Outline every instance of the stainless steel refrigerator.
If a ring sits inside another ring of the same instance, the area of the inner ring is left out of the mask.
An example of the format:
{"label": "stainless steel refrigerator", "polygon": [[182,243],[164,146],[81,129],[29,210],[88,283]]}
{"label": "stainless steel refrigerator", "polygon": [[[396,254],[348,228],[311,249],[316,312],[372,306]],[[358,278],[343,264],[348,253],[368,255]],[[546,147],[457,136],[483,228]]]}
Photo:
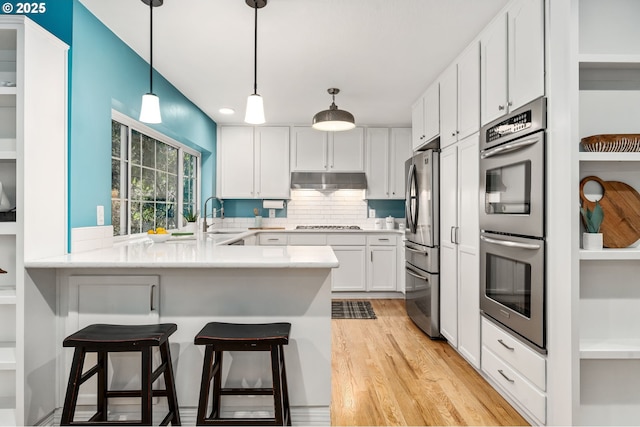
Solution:
{"label": "stainless steel refrigerator", "polygon": [[439,151],[432,149],[417,153],[405,163],[405,168],[407,180],[405,204],[406,220],[405,244],[406,266],[406,311],[415,324],[432,338],[440,338],[439,287]]}

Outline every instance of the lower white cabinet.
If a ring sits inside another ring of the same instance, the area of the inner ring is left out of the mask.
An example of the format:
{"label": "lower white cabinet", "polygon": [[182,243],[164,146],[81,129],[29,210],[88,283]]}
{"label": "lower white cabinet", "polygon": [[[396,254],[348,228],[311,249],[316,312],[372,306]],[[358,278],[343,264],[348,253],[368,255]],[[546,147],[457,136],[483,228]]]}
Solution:
{"label": "lower white cabinet", "polygon": [[[91,324],[101,323],[108,324],[153,324],[159,322],[159,276],[105,276],[94,275],[90,276],[69,276],[69,312],[65,329],[65,335],[69,335]],[[110,365],[114,368],[109,370],[109,389],[140,389],[140,355],[131,353],[119,353],[109,355]],[[77,404],[95,404],[97,390],[94,376],[81,390]],[[73,352],[73,348],[67,348],[65,355],[65,384],[69,373]],[[93,366],[96,362],[94,354],[89,353],[85,361],[85,367]],[[138,403],[139,399],[122,399],[120,403]]]}
{"label": "lower white cabinet", "polygon": [[339,267],[332,269],[332,291],[341,292],[395,292],[402,291],[402,286],[398,284],[401,276],[398,271],[399,257],[397,234],[391,233],[379,233],[367,235],[361,232],[353,233],[300,233],[296,232],[286,233],[273,233],[269,232],[257,234],[257,240],[260,245],[281,246],[287,245],[298,246],[313,246],[330,245],[339,261]]}
{"label": "lower white cabinet", "polygon": [[396,240],[394,235],[373,235],[367,237],[367,252],[368,256],[367,279],[367,291],[395,291],[397,288],[397,271],[397,253]]}
{"label": "lower white cabinet", "polygon": [[327,236],[327,242],[332,248],[339,262],[339,267],[332,270],[332,291],[366,291],[367,287],[365,262],[366,258],[366,236],[357,234],[331,234]]}
{"label": "lower white cabinet", "polygon": [[482,371],[501,387],[499,388],[517,402],[528,414],[541,424],[546,424],[546,358],[530,348],[520,340],[486,318],[482,318]]}

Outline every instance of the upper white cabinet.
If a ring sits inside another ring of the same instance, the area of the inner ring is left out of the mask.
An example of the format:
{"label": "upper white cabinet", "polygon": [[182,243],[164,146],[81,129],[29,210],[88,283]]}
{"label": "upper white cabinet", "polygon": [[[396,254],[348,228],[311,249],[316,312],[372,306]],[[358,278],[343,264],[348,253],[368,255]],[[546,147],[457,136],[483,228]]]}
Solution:
{"label": "upper white cabinet", "polygon": [[32,425],[40,420],[35,417],[51,410],[50,397],[33,392],[41,380],[54,380],[55,366],[50,357],[59,351],[58,344],[48,336],[43,336],[42,324],[55,322],[55,292],[56,282],[54,274],[43,273],[41,282],[48,291],[38,289],[24,267],[25,260],[62,255],[66,252],[66,202],[67,93],[67,46],[25,16],[0,16],[0,80],[7,82],[0,89],[0,180],[15,212],[15,219],[3,216],[0,222],[0,267],[8,273],[0,275],[0,425]]}
{"label": "upper white cabinet", "polygon": [[320,172],[324,171],[335,172],[364,172],[364,129],[359,127],[348,131],[334,132],[319,131],[309,127],[292,127],[291,171]]}
{"label": "upper white cabinet", "polygon": [[412,107],[412,147],[415,152],[417,150],[433,139],[440,134],[440,108],[439,104],[440,94],[440,89],[437,81],[430,86],[420,98],[416,101]]}
{"label": "upper white cabinet", "polygon": [[240,198],[244,199],[259,198],[289,198],[290,191],[289,170],[289,127],[258,127],[228,126],[220,127],[218,145],[218,194],[223,198]]}
{"label": "upper white cabinet", "polygon": [[366,133],[366,164],[367,186],[366,199],[404,199],[405,186],[404,165],[406,160],[410,158],[413,153],[411,143],[411,128],[367,128]]}
{"label": "upper white cabinet", "polygon": [[499,16],[486,28],[481,37],[481,123],[485,124],[521,106],[534,99],[544,95],[544,5],[542,0],[515,0],[509,7],[505,13]]}

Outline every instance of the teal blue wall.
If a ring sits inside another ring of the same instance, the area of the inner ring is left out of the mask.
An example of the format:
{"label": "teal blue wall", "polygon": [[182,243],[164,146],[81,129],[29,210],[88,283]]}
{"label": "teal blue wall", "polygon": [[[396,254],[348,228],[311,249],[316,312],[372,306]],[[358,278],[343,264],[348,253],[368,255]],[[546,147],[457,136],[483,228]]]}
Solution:
{"label": "teal blue wall", "polygon": [[[142,95],[149,90],[148,64],[116,36],[86,9],[78,0],[73,1],[73,30],[71,58],[70,137],[69,164],[69,228],[96,225],[96,205],[105,206],[105,223],[109,225],[111,216],[111,108],[137,120]],[[154,73],[154,91],[160,98],[163,123],[150,126],[162,133],[202,153],[202,195],[215,194],[216,124],[159,74]]]}
{"label": "teal blue wall", "polygon": [[[72,13],[74,0],[40,0],[35,3],[44,3],[45,9],[45,13],[31,13],[25,15],[69,45],[71,45],[72,39]],[[6,0],[1,3],[5,5],[8,3],[13,5],[14,14],[17,9],[18,0]],[[19,3],[27,3],[24,0]]]}
{"label": "teal blue wall", "polygon": [[368,200],[368,209],[376,209],[376,218],[384,218],[388,216],[391,216],[395,218],[404,218],[405,214],[405,205],[404,200]]}

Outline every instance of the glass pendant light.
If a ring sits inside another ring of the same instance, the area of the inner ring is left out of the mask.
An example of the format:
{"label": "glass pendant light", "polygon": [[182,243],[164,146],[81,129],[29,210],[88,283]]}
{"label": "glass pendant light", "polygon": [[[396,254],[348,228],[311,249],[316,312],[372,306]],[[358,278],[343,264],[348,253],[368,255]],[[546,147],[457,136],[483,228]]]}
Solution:
{"label": "glass pendant light", "polygon": [[150,88],[149,92],[143,95],[139,119],[142,122],[156,124],[161,122],[160,104],[158,96],[153,93],[153,7],[158,7],[163,4],[163,0],[142,0],[143,3],[149,5],[150,11],[150,52],[149,75]]}
{"label": "glass pendant light", "polygon": [[329,88],[328,92],[332,97],[332,103],[328,110],[321,111],[313,117],[312,126],[314,129],[326,131],[343,131],[353,129],[355,126],[355,120],[353,115],[347,111],[338,109],[335,103],[335,95],[341,91],[336,88]]}
{"label": "glass pendant light", "polygon": [[257,92],[257,21],[258,9],[266,6],[268,0],[245,0],[247,5],[255,9],[254,28],[254,93],[248,96],[245,117],[245,122],[251,124],[261,124],[265,123],[263,99]]}

